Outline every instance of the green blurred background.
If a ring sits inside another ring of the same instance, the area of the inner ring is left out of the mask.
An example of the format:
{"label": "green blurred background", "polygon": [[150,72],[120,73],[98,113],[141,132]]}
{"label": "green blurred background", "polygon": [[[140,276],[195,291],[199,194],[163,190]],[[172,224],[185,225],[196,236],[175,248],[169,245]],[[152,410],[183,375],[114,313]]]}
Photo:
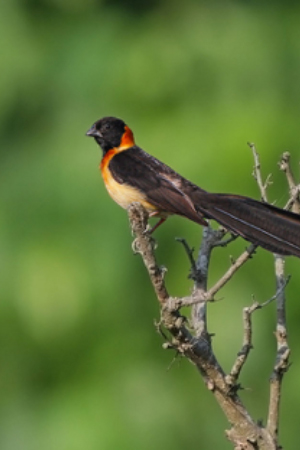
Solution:
{"label": "green blurred background", "polygon": [[[133,257],[127,215],[107,196],[98,171],[100,149],[84,134],[94,121],[106,114],[123,118],[135,132],[138,144],[208,190],[238,193],[260,198],[252,174],[253,160],[246,141],[255,141],[260,152],[264,175],[273,172],[274,185],[269,190],[270,200],[282,207],[287,199],[286,181],[276,166],[281,153],[289,149],[293,156],[293,168],[298,177],[300,93],[300,8],[299,2],[237,1],[207,2],[188,0],[111,1],[89,0],[12,0],[1,3],[0,18],[1,52],[0,92],[1,159],[0,172],[0,284],[0,450],[155,449],[231,449],[223,435],[228,424],[192,366],[180,359],[171,364],[174,354],[161,350],[162,339],[155,331],[153,321],[158,318],[158,307],[140,257]],[[256,256],[219,295],[224,301],[208,306],[210,331],[215,332],[215,350],[226,371],[230,368],[242,339],[241,307],[251,304],[251,294],[262,302],[274,294],[273,257],[260,249]],[[255,418],[266,420],[268,381],[275,355],[275,304],[257,313],[254,319],[254,349],[241,380],[247,389],[240,394]],[[299,325],[299,261],[290,257],[286,264],[287,272],[293,275],[287,290],[289,328],[293,366],[285,378],[282,401],[281,442],[286,449],[299,446],[300,374]],[[172,295],[188,295],[192,283],[187,279],[188,261],[175,236],[186,237],[191,245],[198,247],[201,237],[200,227],[179,218],[171,218],[157,233],[159,261],[168,267],[167,282]],[[210,284],[229,266],[229,255],[237,256],[246,244],[240,240],[227,249],[217,249],[211,264]]]}

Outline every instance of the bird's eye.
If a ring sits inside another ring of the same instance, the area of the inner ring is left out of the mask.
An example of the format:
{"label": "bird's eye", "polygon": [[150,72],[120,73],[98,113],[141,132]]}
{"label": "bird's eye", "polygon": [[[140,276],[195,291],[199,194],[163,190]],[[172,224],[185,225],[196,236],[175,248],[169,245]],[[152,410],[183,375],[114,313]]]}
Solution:
{"label": "bird's eye", "polygon": [[112,126],[108,123],[104,123],[103,127],[105,131],[106,130],[109,130],[111,127]]}

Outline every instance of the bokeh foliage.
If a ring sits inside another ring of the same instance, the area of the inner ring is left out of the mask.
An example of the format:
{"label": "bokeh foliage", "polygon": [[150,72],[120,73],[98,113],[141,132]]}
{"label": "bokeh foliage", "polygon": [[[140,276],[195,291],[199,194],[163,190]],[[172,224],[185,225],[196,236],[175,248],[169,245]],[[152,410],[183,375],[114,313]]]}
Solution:
{"label": "bokeh foliage", "polygon": [[[0,89],[1,164],[0,169],[0,286],[0,446],[2,450],[70,450],[127,449],[232,448],[224,439],[225,420],[193,368],[184,361],[176,360],[168,371],[173,355],[161,350],[161,338],[154,332],[153,319],[158,317],[158,309],[141,260],[132,254],[127,214],[110,201],[98,174],[99,148],[83,135],[94,121],[104,115],[115,115],[123,118],[134,130],[139,144],[208,190],[239,193],[259,198],[257,188],[251,176],[253,161],[246,141],[254,141],[260,150],[264,173],[273,172],[274,185],[269,190],[270,199],[282,207],[287,199],[285,179],[275,166],[283,150],[291,151],[297,176],[299,156],[300,74],[300,8],[297,2],[237,1],[218,2],[155,0],[147,2],[135,0],[13,0],[0,3],[1,58]],[[252,294],[262,301],[274,294],[273,256],[261,250],[222,293],[224,300],[210,306],[210,330],[216,332],[215,349],[227,370],[241,343],[241,308],[250,303]],[[269,377],[274,359],[275,343],[273,335],[275,314],[273,305],[255,316],[255,347],[242,380],[247,389],[241,395],[255,417],[265,419]],[[297,347],[299,340],[299,261],[289,258],[286,271],[293,275],[288,290],[288,316],[293,365],[285,380],[282,408],[282,443],[287,449],[298,446],[300,352]],[[172,295],[186,295],[191,288],[186,257],[173,237],[184,236],[196,247],[200,240],[200,227],[172,217],[156,234],[160,262],[169,268],[167,279]],[[246,244],[240,240],[227,250],[217,250],[212,262],[211,283],[215,280],[229,264],[229,254],[237,256]]]}

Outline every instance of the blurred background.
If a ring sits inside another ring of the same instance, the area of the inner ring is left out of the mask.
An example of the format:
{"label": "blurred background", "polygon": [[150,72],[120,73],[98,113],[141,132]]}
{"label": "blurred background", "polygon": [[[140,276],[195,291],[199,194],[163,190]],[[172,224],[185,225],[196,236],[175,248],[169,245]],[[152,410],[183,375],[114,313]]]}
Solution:
{"label": "blurred background", "polygon": [[[159,316],[158,306],[141,260],[132,254],[130,232],[126,213],[110,200],[104,188],[98,169],[101,153],[95,142],[84,135],[94,121],[107,114],[123,118],[134,131],[137,143],[207,190],[243,194],[259,199],[259,193],[252,175],[253,159],[246,142],[254,141],[260,153],[263,176],[272,172],[274,184],[269,189],[269,200],[282,207],[287,199],[286,180],[276,165],[283,151],[291,151],[294,174],[299,180],[300,134],[300,7],[298,2],[238,1],[148,0],[15,0],[0,3],[1,55],[0,90],[1,163],[0,170],[0,449],[7,450],[183,449],[231,449],[224,437],[227,422],[193,366],[162,349],[162,340],[152,324]],[[215,333],[214,348],[225,370],[229,370],[242,341],[242,308],[252,303],[252,294],[260,302],[273,296],[275,287],[272,255],[260,249],[256,255],[218,295],[223,300],[209,306],[209,329]],[[254,316],[254,348],[241,379],[245,389],[240,395],[255,419],[266,419],[269,377],[275,357],[275,303]],[[299,321],[300,261],[288,257],[285,270],[293,276],[288,287],[288,317],[292,367],[285,379],[282,399],[281,444],[286,448],[298,448],[300,402],[299,379],[300,368]],[[167,282],[171,295],[188,295],[191,289],[188,260],[174,237],[185,237],[191,246],[198,248],[201,238],[201,227],[175,216],[155,233],[160,263],[168,267]],[[239,240],[228,248],[216,250],[212,261],[210,285],[216,280],[245,247],[245,241]]]}

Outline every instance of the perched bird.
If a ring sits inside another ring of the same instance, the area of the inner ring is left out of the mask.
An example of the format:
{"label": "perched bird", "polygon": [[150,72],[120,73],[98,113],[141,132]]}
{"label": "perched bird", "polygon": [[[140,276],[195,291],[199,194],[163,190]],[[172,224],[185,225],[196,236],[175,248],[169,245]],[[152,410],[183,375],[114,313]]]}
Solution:
{"label": "perched bird", "polygon": [[153,229],[157,228],[169,215],[176,214],[187,218],[203,226],[209,225],[205,219],[214,219],[227,229],[251,242],[272,252],[284,255],[294,255],[300,258],[300,215],[273,206],[247,197],[230,194],[209,193],[183,177],[159,160],[147,153],[135,144],[133,134],[130,128],[120,119],[112,117],[105,117],[93,124],[86,134],[94,138],[103,150],[103,156],[100,167],[105,186],[113,200],[126,210],[132,202],[140,202],[151,216],[158,216],[160,220]]}

